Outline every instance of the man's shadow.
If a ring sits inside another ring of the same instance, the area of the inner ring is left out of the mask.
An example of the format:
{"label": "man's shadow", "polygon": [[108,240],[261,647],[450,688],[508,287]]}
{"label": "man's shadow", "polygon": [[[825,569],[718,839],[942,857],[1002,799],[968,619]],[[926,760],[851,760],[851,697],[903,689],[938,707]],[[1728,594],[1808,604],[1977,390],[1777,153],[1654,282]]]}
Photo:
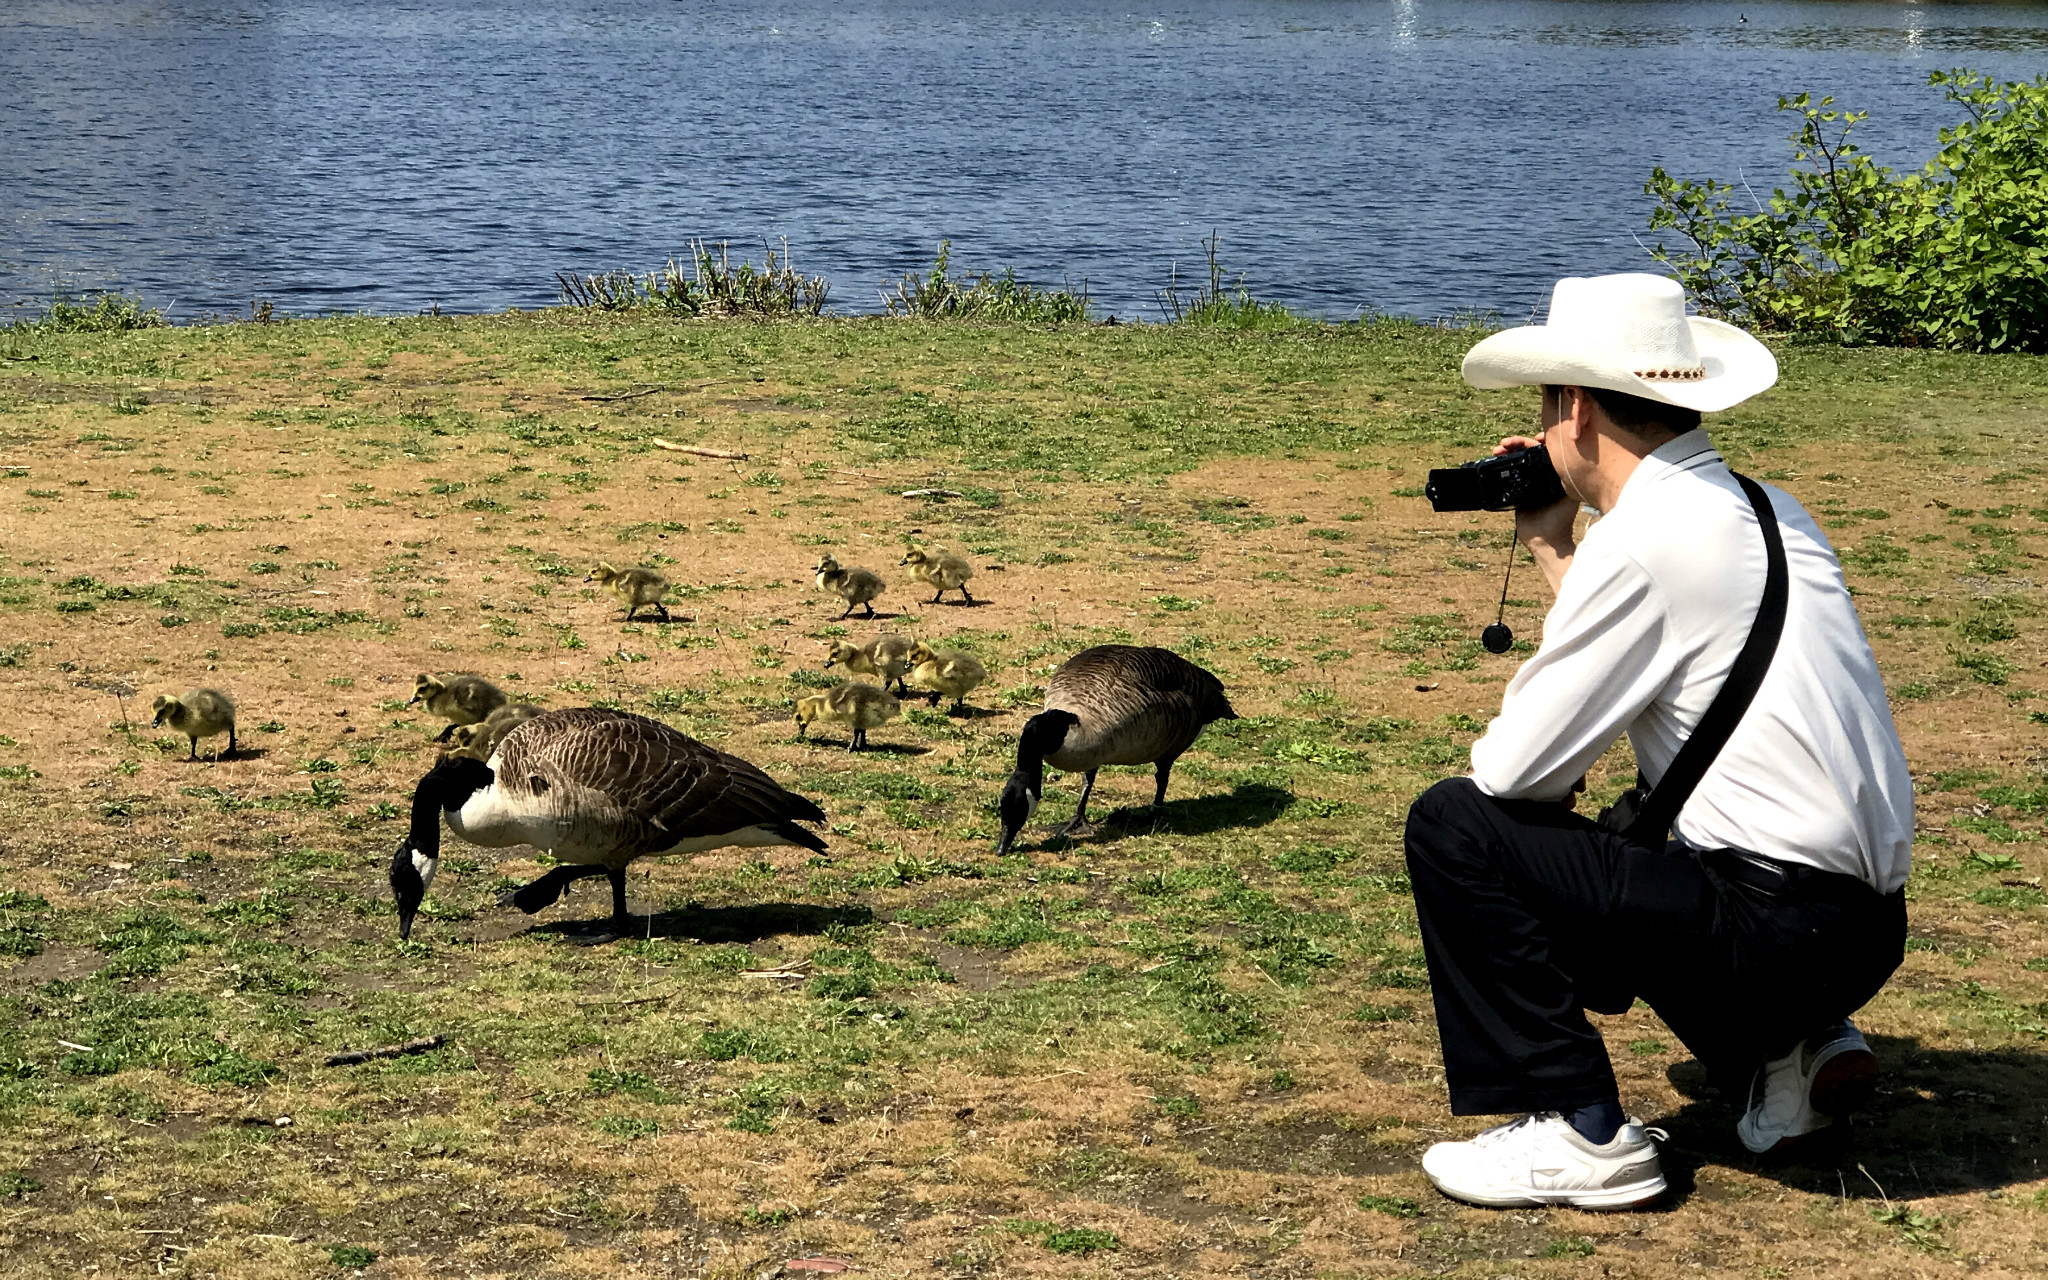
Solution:
{"label": "man's shadow", "polygon": [[1739,1168],[1806,1192],[1881,1202],[2001,1188],[2043,1177],[2042,1099],[2048,1099],[2048,1055],[2019,1048],[1969,1050],[1928,1048],[1909,1038],[1868,1035],[1882,1068],[1874,1103],[1850,1122],[1790,1143],[1785,1154],[1752,1155],[1738,1140],[1734,1126],[1747,1102],[1744,1091],[1716,1087],[1696,1061],[1673,1065],[1666,1077],[1689,1101],[1676,1112],[1651,1122],[1673,1135],[1661,1149],[1674,1203],[1698,1190],[1711,1198],[1714,1189],[1699,1187],[1696,1172],[1707,1163]]}

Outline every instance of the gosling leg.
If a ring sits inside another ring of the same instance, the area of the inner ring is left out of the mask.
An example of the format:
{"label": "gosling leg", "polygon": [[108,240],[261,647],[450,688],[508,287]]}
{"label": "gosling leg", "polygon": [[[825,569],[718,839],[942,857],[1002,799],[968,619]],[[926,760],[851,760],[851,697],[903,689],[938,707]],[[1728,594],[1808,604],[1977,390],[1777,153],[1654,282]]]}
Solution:
{"label": "gosling leg", "polygon": [[940,589],[935,595],[931,603],[936,604],[940,603],[943,595],[943,589]]}
{"label": "gosling leg", "polygon": [[454,729],[457,727],[454,723],[451,723],[433,740],[437,742],[446,742],[451,740]]}
{"label": "gosling leg", "polygon": [[862,603],[865,610],[864,617],[871,619],[876,616],[876,614],[871,601],[866,601]]}
{"label": "gosling leg", "polygon": [[228,731],[228,743],[227,754],[230,756],[234,755],[237,750],[235,728],[231,725]]}
{"label": "gosling leg", "polygon": [[963,583],[959,588],[966,603],[971,606],[974,602],[972,597]]}
{"label": "gosling leg", "polygon": [[1087,826],[1086,810],[1096,779],[1096,771],[1091,770],[1084,775],[1084,786],[1073,818],[1055,834],[1066,836],[1072,836]]}
{"label": "gosling leg", "polygon": [[842,613],[840,621],[843,621],[850,616],[852,608],[854,607],[853,602],[849,601]]}
{"label": "gosling leg", "polygon": [[188,755],[188,761],[197,761],[196,746],[198,737],[194,736],[188,739],[190,744],[190,751]]}
{"label": "gosling leg", "polygon": [[659,613],[659,621],[664,624],[670,623],[670,616],[663,602],[657,601],[655,605]]}
{"label": "gosling leg", "polygon": [[848,748],[850,752],[858,752],[865,749],[865,730],[856,729],[851,732]]}

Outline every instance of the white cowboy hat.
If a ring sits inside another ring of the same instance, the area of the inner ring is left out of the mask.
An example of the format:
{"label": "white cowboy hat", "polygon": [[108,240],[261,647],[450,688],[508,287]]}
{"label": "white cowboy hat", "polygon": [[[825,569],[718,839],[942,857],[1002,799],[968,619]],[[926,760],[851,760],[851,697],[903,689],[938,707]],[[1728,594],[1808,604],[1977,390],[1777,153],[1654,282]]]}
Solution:
{"label": "white cowboy hat", "polygon": [[1485,338],[1466,353],[1461,374],[1473,386],[1484,390],[1529,385],[1567,385],[1607,389],[1703,412],[1726,409],[1771,387],[1777,379],[1777,362],[1770,351],[1744,330],[1719,321],[1686,315],[1684,289],[1674,280],[1653,274],[1629,273],[1557,281],[1545,324],[1508,329]]}

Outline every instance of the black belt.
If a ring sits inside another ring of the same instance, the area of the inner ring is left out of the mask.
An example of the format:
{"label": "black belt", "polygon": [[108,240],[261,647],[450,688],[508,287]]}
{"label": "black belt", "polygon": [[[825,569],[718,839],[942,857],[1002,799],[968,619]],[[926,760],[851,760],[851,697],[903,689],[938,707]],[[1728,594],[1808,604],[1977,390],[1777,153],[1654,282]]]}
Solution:
{"label": "black belt", "polygon": [[1802,897],[1824,900],[1850,901],[1865,900],[1884,896],[1858,876],[1826,871],[1804,864],[1775,859],[1738,849],[1699,850],[1695,855],[1710,871],[1730,882],[1772,894],[1789,893]]}

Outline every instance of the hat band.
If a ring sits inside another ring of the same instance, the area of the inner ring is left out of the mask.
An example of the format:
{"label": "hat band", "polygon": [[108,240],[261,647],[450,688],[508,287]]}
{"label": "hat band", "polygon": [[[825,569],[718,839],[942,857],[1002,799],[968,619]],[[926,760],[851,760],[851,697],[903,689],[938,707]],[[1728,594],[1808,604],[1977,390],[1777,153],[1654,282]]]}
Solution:
{"label": "hat band", "polygon": [[1648,381],[1692,381],[1703,380],[1706,376],[1705,368],[1691,368],[1689,369],[1660,369],[1631,371],[1635,377]]}

